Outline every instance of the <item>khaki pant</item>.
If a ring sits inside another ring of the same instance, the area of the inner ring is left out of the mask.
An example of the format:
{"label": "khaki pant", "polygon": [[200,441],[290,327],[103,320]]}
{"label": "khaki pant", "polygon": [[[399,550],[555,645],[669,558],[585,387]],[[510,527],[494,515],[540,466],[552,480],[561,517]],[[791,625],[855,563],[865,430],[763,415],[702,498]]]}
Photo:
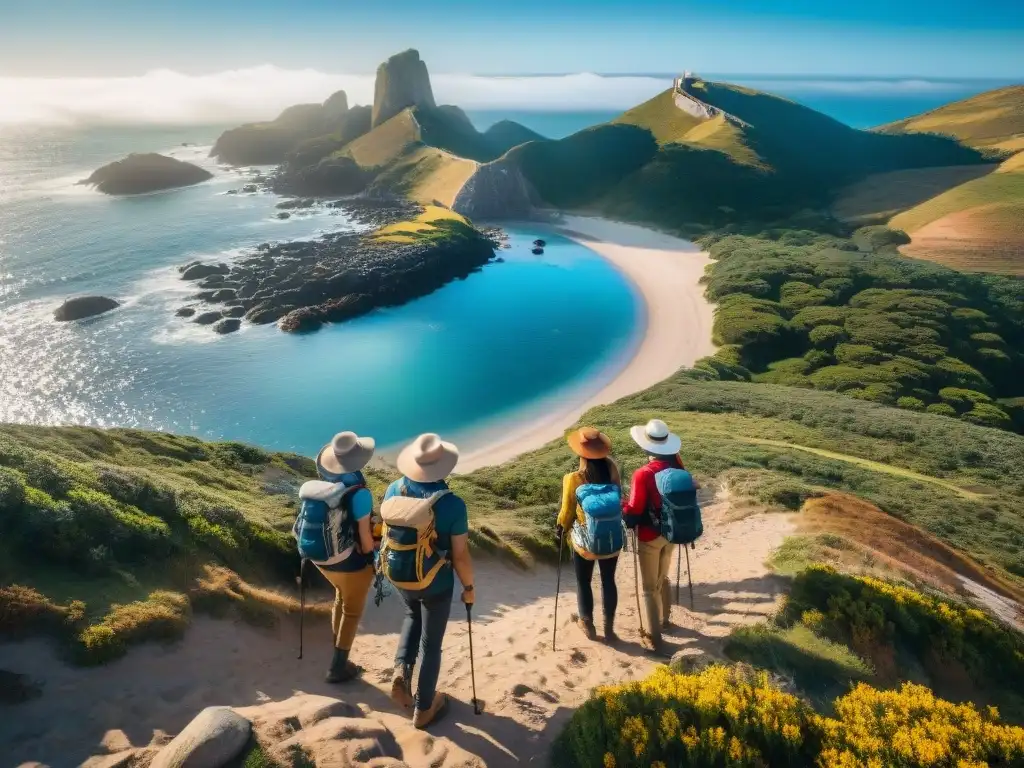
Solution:
{"label": "khaki pant", "polygon": [[354,572],[331,571],[320,569],[325,578],[334,586],[336,593],[331,619],[335,649],[347,651],[351,650],[365,606],[369,590],[373,582],[375,572],[371,564],[365,568]]}
{"label": "khaki pant", "polygon": [[672,602],[669,574],[673,552],[676,546],[670,543],[664,537],[660,536],[649,542],[639,542],[638,557],[648,628],[651,638],[656,642],[660,642],[663,625],[669,618]]}

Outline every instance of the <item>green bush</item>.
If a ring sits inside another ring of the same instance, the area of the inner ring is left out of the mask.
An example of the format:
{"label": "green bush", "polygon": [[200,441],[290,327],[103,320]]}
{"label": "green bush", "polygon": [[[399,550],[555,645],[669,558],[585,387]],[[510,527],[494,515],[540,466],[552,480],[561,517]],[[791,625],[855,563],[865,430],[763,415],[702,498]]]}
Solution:
{"label": "green bush", "polygon": [[807,307],[827,304],[833,297],[832,291],[817,288],[805,282],[792,281],[786,283],[781,287],[779,303],[783,308],[792,312]]}
{"label": "green bush", "polygon": [[838,344],[846,340],[847,336],[845,329],[839,326],[826,324],[817,326],[812,329],[809,334],[809,341],[816,347],[831,350]]}
{"label": "green bush", "polygon": [[962,418],[978,425],[1008,429],[1013,425],[1010,416],[1003,410],[995,405],[984,403],[978,403],[969,411],[964,414]]}
{"label": "green bush", "polygon": [[979,332],[970,334],[970,340],[975,344],[979,346],[986,347],[1002,348],[1006,345],[1004,340],[999,334],[988,332]]}
{"label": "green bush", "polygon": [[793,316],[792,323],[795,327],[806,328],[813,328],[824,325],[842,327],[846,316],[846,311],[845,307],[829,306],[815,306],[802,309]]}
{"label": "green bush", "polygon": [[840,343],[835,348],[834,353],[837,360],[841,363],[851,365],[864,365],[881,363],[891,359],[890,355],[883,353],[868,345],[848,343]]}
{"label": "green bush", "polygon": [[129,645],[149,640],[171,640],[180,638],[187,627],[190,619],[190,608],[188,598],[184,595],[166,591],[155,591],[147,599],[123,605],[114,605],[106,616],[98,623],[85,628],[79,635],[78,662],[88,664],[100,664],[125,654]]}
{"label": "green bush", "polygon": [[991,398],[983,393],[968,389],[953,387],[945,387],[940,389],[938,394],[942,401],[949,404],[959,412],[965,412],[972,409],[976,403],[992,403]]}
{"label": "green bush", "polygon": [[908,396],[898,397],[896,403],[897,407],[909,410],[918,411],[924,411],[926,406],[923,401],[915,397]]}
{"label": "green bush", "polygon": [[958,415],[955,409],[951,406],[945,403],[934,403],[927,406],[926,410],[928,413],[945,416],[954,417]]}

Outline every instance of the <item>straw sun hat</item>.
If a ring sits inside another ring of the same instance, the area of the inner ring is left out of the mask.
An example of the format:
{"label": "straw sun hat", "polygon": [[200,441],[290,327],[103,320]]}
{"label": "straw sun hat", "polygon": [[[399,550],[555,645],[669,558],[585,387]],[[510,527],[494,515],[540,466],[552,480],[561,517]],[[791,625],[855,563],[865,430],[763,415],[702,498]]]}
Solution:
{"label": "straw sun hat", "polygon": [[650,454],[661,456],[673,456],[679,452],[681,445],[681,439],[670,431],[664,421],[657,419],[652,419],[645,425],[639,425],[631,427],[630,434],[632,438],[640,448]]}
{"label": "straw sun hat", "polygon": [[419,482],[437,482],[446,478],[454,470],[459,458],[459,450],[454,444],[442,441],[438,434],[427,433],[419,436],[398,455],[396,462],[398,470],[409,479]]}
{"label": "straw sun hat", "polygon": [[592,427],[584,427],[568,435],[567,442],[572,451],[577,455],[586,459],[604,459],[611,453],[611,441],[605,434]]}
{"label": "straw sun hat", "polygon": [[353,432],[347,431],[336,434],[330,443],[323,448],[317,457],[317,467],[332,475],[344,474],[358,472],[367,464],[374,454],[375,446],[375,439],[368,437],[360,437]]}

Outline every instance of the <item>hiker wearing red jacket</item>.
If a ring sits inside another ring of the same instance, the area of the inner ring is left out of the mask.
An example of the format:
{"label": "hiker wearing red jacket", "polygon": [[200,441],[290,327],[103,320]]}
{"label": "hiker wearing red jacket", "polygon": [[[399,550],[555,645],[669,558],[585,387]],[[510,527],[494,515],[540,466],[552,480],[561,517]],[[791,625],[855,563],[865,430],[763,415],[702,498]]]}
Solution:
{"label": "hiker wearing red jacket", "polygon": [[645,646],[658,653],[665,653],[662,630],[670,628],[671,591],[669,574],[674,546],[663,537],[651,513],[660,510],[662,501],[655,482],[655,474],[669,468],[684,469],[679,453],[681,442],[680,438],[671,432],[663,421],[654,418],[645,425],[631,427],[630,433],[633,439],[649,456],[649,461],[632,474],[629,499],[622,504],[627,527],[635,529],[639,541],[638,552],[639,566],[649,632],[643,639]]}

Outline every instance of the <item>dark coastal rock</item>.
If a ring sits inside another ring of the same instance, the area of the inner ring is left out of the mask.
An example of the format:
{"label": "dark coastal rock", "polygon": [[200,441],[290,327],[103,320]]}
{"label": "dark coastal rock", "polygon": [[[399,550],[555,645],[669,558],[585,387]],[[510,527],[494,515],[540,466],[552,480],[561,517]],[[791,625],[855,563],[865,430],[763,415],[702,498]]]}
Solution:
{"label": "dark coastal rock", "polygon": [[205,278],[200,285],[203,288],[214,288],[222,286],[226,280],[224,274],[220,274],[218,273]]}
{"label": "dark coastal rock", "polygon": [[281,170],[273,184],[274,191],[280,194],[327,196],[340,195],[354,195],[364,191],[375,175],[373,171],[364,169],[350,157],[341,156],[326,158],[312,165],[298,166],[287,164]]}
{"label": "dark coastal rock", "polygon": [[544,249],[541,247],[535,247],[531,249],[532,254],[537,255],[541,255],[544,253]]}
{"label": "dark coastal rock", "polygon": [[101,192],[112,195],[138,194],[192,185],[212,178],[212,174],[196,165],[155,153],[133,153],[123,159],[101,167],[80,183],[94,186]]}
{"label": "dark coastal rock", "polygon": [[288,211],[282,211],[276,214],[276,218],[284,220],[289,219],[291,215]]}
{"label": "dark coastal rock", "polygon": [[199,263],[193,263],[183,268],[182,275],[182,279],[188,281],[201,279],[216,275],[226,275],[230,272],[230,268],[226,264],[210,265]]}
{"label": "dark coastal rock", "polygon": [[[494,258],[494,240],[469,226],[453,221],[438,236],[405,243],[377,239],[372,235],[351,232],[333,233],[312,241],[263,244],[232,265],[225,284],[239,287],[200,292],[196,299],[210,302],[229,301],[233,306],[212,314],[212,323],[227,317],[237,320],[243,311],[245,319],[255,325],[276,322],[281,329],[290,332],[313,331],[324,323],[345,321],[384,306],[398,305],[432,292],[449,281],[464,278]],[[408,219],[423,210],[414,204],[354,200],[345,210],[355,221],[366,220],[377,226]]]}
{"label": "dark coastal rock", "polygon": [[213,326],[213,330],[217,333],[222,335],[236,331],[240,328],[241,320],[237,318],[229,317],[220,320]]}
{"label": "dark coastal rock", "polygon": [[316,200],[312,198],[294,198],[296,199],[286,200],[279,203],[274,207],[280,210],[289,210],[309,208],[313,207],[316,203]]}
{"label": "dark coastal rock", "polygon": [[73,298],[66,301],[54,311],[54,320],[62,322],[77,320],[101,314],[121,306],[117,301],[103,296],[87,296]]}
{"label": "dark coastal rock", "polygon": [[222,313],[218,311],[211,311],[200,314],[194,318],[194,322],[200,325],[210,325],[215,323],[222,318]]}
{"label": "dark coastal rock", "polygon": [[254,183],[244,185],[241,189],[242,193],[250,194],[254,194],[259,192],[259,186]]}
{"label": "dark coastal rock", "polygon": [[175,312],[176,316],[186,318],[193,317],[196,313],[196,309],[192,307],[181,307]]}
{"label": "dark coastal rock", "polygon": [[426,65],[420,58],[418,51],[410,49],[393,56],[379,66],[376,74],[373,109],[371,122],[373,127],[380,125],[406,108],[415,106],[432,108],[436,106]]}
{"label": "dark coastal rock", "polygon": [[542,248],[546,246],[546,241],[542,239],[536,239],[532,242],[534,246]]}

